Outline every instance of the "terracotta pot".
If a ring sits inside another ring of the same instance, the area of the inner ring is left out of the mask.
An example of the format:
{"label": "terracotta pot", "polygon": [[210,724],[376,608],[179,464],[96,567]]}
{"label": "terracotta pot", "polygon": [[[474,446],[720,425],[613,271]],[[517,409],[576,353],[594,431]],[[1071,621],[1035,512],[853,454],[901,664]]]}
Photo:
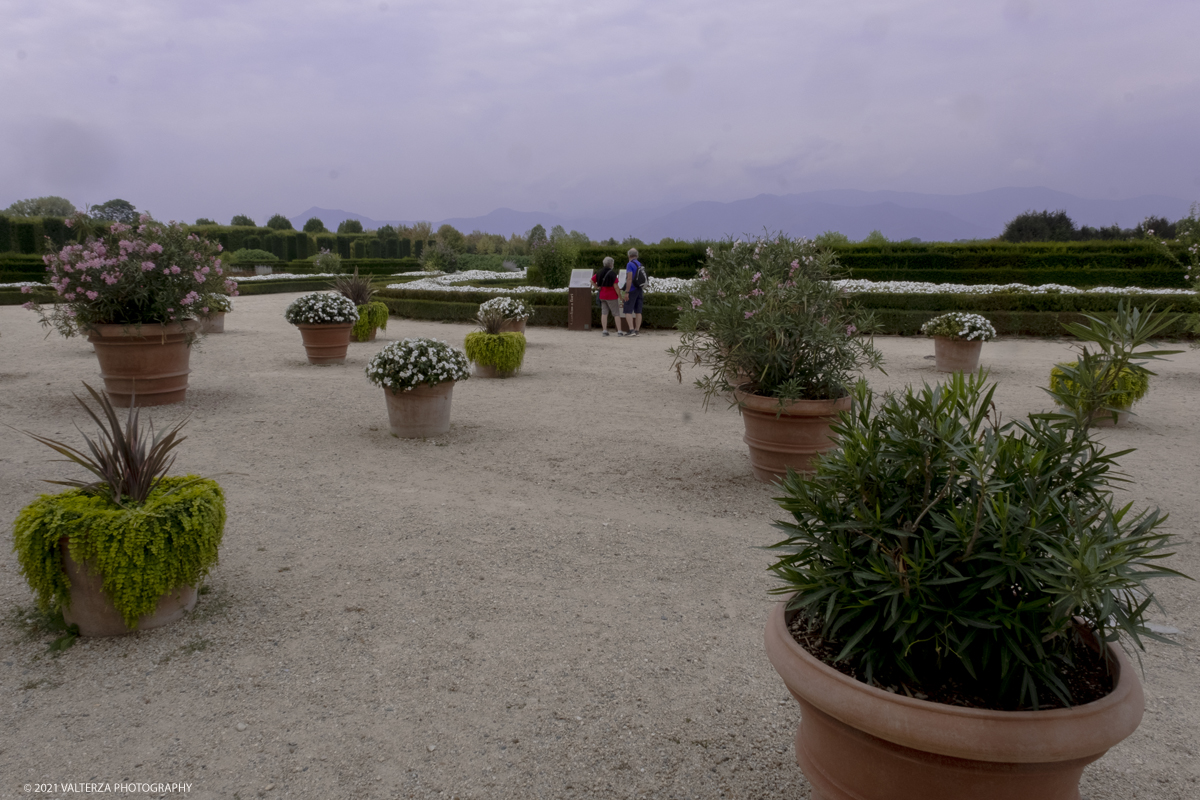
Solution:
{"label": "terracotta pot", "polygon": [[[91,569],[89,563],[79,564],[70,556],[67,538],[62,538],[60,544],[65,570],[70,583],[70,604],[62,610],[66,623],[79,625],[80,635],[97,637],[123,635],[132,632],[102,588],[103,579]],[[155,613],[139,617],[137,629],[142,630],[160,627],[177,621],[194,608],[198,598],[196,586],[185,586],[161,595]]]}
{"label": "terracotta pot", "polygon": [[226,312],[218,311],[202,317],[199,320],[200,324],[199,333],[204,334],[224,333],[225,318]]}
{"label": "terracotta pot", "polygon": [[435,385],[422,384],[410,390],[394,393],[388,388],[384,388],[389,421],[389,429],[393,436],[401,438],[426,438],[448,433],[450,426],[451,403],[454,381],[445,381]]}
{"label": "terracotta pot", "polygon": [[949,800],[954,797],[982,800],[1079,800],[1078,782],[1083,769],[1138,728],[1144,708],[1143,692],[1134,669],[1119,647],[1108,647],[1117,662],[1118,676],[1115,690],[1100,700],[1072,708],[1037,711],[997,711],[950,706],[886,692],[853,679],[822,663],[797,644],[787,629],[784,603],[777,603],[770,613],[765,640],[768,657],[801,707],[802,719],[795,738],[796,758],[812,786],[811,800]]}
{"label": "terracotta pot", "polygon": [[97,355],[106,390],[115,407],[128,407],[132,401],[140,408],[184,401],[188,383],[190,352],[188,341],[200,325],[196,320],[186,320],[181,323],[136,325],[98,324],[92,326],[88,338]]}
{"label": "terracotta pot", "polygon": [[500,333],[509,332],[516,332],[525,333],[527,321],[526,319],[505,319],[500,329]]}
{"label": "terracotta pot", "polygon": [[300,331],[308,359],[310,364],[321,365],[343,363],[346,357],[349,346],[353,323],[331,323],[329,324],[297,324],[296,326]]}
{"label": "terracotta pot", "polygon": [[473,366],[473,375],[482,378],[495,378],[499,379],[510,378],[517,374],[518,370],[506,371],[500,371],[496,366],[475,363]]}
{"label": "terracotta pot", "polygon": [[976,340],[957,340],[941,336],[933,336],[937,371],[942,372],[975,372],[979,366],[980,355],[983,342]]}
{"label": "terracotta pot", "polygon": [[801,400],[788,404],[780,415],[778,399],[738,391],[734,393],[740,408],[746,432],[744,438],[750,450],[750,461],[755,477],[764,482],[772,482],[784,476],[788,467],[798,471],[813,471],[813,462],[819,454],[835,448],[836,444],[830,429],[839,412],[850,409],[852,399],[848,396],[834,400]]}

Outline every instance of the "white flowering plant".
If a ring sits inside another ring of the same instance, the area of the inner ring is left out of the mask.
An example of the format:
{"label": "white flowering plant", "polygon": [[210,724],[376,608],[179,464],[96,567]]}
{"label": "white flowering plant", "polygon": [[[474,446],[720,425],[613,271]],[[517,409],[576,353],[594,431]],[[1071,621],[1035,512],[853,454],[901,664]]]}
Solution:
{"label": "white flowering plant", "polygon": [[[77,232],[80,239],[44,256],[49,286],[55,292],[50,303],[37,298],[24,305],[38,313],[44,326],[52,327],[66,337],[87,333],[94,324],[119,324],[129,326],[173,323],[208,314],[220,296],[237,295],[236,284],[223,276],[219,244],[196,236],[179,223],[163,224],[143,214],[133,226],[114,221],[106,230],[82,214],[67,220],[67,225]],[[22,287],[23,292],[32,293],[36,287]]]}
{"label": "white flowering plant", "polygon": [[322,324],[353,323],[358,320],[358,309],[353,301],[338,293],[322,292],[315,292],[297,298],[286,308],[285,317],[288,322],[295,325],[302,324]]}
{"label": "white flowering plant", "polygon": [[435,385],[448,381],[466,380],[469,376],[469,363],[465,353],[443,341],[424,337],[404,339],[386,346],[371,359],[366,368],[367,378],[373,383],[397,394],[402,391],[407,391],[421,385]]}
{"label": "white flowering plant", "polygon": [[944,337],[954,340],[977,341],[985,342],[995,339],[997,335],[994,326],[982,315],[960,312],[951,312],[933,318],[922,325],[921,332],[931,337]]}
{"label": "white flowering plant", "polygon": [[486,301],[480,305],[479,310],[481,314],[494,309],[502,315],[503,319],[522,320],[528,320],[533,312],[532,306],[519,299],[509,296],[500,296]]}

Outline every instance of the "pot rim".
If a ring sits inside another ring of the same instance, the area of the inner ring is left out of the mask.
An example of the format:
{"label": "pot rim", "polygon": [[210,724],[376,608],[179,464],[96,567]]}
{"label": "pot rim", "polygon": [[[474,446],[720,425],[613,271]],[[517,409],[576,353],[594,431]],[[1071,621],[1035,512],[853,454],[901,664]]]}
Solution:
{"label": "pot rim", "polygon": [[[149,338],[157,336],[194,333],[199,327],[201,320],[190,318],[175,322],[167,323],[145,322],[123,323],[92,323],[85,328],[86,334],[104,337],[118,337]],[[150,332],[149,337],[144,333]]]}
{"label": "pot rim", "polygon": [[[787,402],[782,407],[782,414],[816,414],[825,415],[851,409],[852,397],[848,394],[839,398],[813,400],[803,399]],[[775,415],[781,413],[781,408],[778,398],[753,393],[745,390],[749,384],[742,384],[734,389],[735,400],[740,409],[747,409]]]}
{"label": "pot rim", "polygon": [[851,678],[818,660],[794,640],[786,626],[786,600],[774,604],[767,622],[765,640],[768,657],[794,695],[849,726],[895,744],[942,755],[973,760],[1006,763],[1043,763],[1098,756],[1134,732],[1144,712],[1144,694],[1132,665],[1120,647],[1107,646],[1117,666],[1116,686],[1107,696],[1083,705],[1060,709],[1011,711],[959,707],[894,694]]}

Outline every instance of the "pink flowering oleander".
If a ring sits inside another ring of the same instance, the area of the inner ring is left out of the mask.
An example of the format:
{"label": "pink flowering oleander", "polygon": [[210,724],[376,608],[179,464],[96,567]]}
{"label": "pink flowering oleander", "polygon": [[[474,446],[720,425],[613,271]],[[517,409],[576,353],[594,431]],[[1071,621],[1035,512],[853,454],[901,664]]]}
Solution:
{"label": "pink flowering oleander", "polygon": [[[181,223],[163,224],[143,215],[137,227],[116,223],[105,226],[79,214],[69,222],[79,239],[44,255],[48,285],[54,294],[53,302],[32,301],[30,308],[40,315],[42,324],[69,336],[88,332],[93,326],[101,324],[137,325],[181,322],[190,318],[195,307],[217,305],[217,298],[236,294],[236,284],[223,278],[218,244],[188,234]],[[178,263],[196,264],[197,269],[180,270]]]}

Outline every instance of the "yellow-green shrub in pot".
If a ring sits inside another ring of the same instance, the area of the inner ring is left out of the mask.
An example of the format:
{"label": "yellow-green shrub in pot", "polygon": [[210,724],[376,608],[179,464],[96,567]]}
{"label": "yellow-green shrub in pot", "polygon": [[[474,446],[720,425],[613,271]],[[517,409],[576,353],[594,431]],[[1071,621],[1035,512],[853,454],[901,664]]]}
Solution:
{"label": "yellow-green shrub in pot", "polygon": [[475,365],[475,376],[490,378],[506,378],[516,374],[522,365],[526,347],[526,340],[523,333],[502,330],[507,320],[505,307],[489,301],[481,305],[477,315],[481,330],[468,333],[464,341],[464,350],[468,359]]}
{"label": "yellow-green shrub in pot", "polygon": [[1155,374],[1144,365],[1148,362],[1183,351],[1143,349],[1170,324],[1170,319],[1161,313],[1156,319],[1153,305],[1144,310],[1129,306],[1123,300],[1114,314],[1085,315],[1086,323],[1064,323],[1064,328],[1079,340],[1077,361],[1057,364],[1051,371],[1049,395],[1072,416],[1091,424],[1106,422],[1116,425],[1129,415],[1131,405],[1145,395],[1149,386],[1149,377]]}
{"label": "yellow-green shrub in pot", "polygon": [[102,409],[100,417],[80,399],[80,403],[102,430],[96,440],[85,436],[89,453],[32,433],[28,434],[96,475],[97,481],[48,481],[74,487],[64,492],[42,496],[19,512],[14,524],[14,546],[22,572],[36,596],[38,605],[46,611],[62,611],[65,620],[86,636],[116,635],[172,623],[196,605],[198,583],[216,563],[226,517],[224,495],[216,481],[195,476],[168,477],[184,420],[160,435],[139,425],[137,408],[131,407],[123,429],[107,395],[86,388]]}
{"label": "yellow-green shrub in pot", "polygon": [[1155,601],[1149,580],[1177,573],[1163,565],[1171,539],[1158,508],[1134,513],[1113,503],[1114,457],[1090,439],[1086,424],[1062,415],[1032,415],[1025,420],[1001,422],[992,405],[993,388],[983,375],[957,373],[944,384],[904,389],[877,402],[863,384],[855,394],[854,407],[835,427],[841,446],[820,458],[814,475],[788,473],[778,502],[792,519],[777,524],[788,537],[772,547],[782,554],[772,567],[788,600],[773,609],[766,633],[767,654],[803,710],[795,754],[817,796],[826,800],[923,800],[930,798],[1077,800],[1082,768],[1133,732],[1142,718],[1143,699],[1137,673],[1116,642],[1141,646],[1145,638],[1162,639],[1145,626],[1145,612]]}
{"label": "yellow-green shrub in pot", "polygon": [[352,339],[357,342],[374,341],[378,329],[386,330],[389,314],[386,304],[372,300],[377,291],[372,287],[370,277],[359,276],[357,267],[352,275],[336,277],[333,283],[334,289],[354,303],[358,311],[358,317],[352,329]]}

